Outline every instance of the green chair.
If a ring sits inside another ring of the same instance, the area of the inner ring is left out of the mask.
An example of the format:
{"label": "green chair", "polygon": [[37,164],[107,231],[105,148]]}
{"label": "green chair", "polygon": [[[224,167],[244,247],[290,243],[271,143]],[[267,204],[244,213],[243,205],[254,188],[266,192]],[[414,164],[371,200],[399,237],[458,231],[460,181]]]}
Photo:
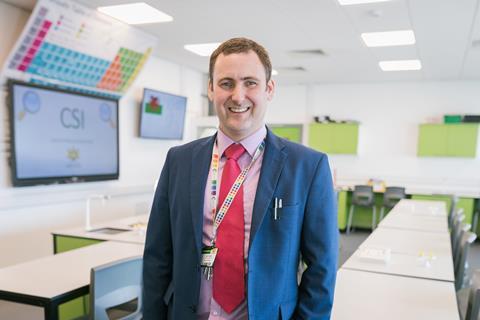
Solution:
{"label": "green chair", "polygon": [[400,200],[405,198],[406,197],[405,188],[403,187],[387,187],[383,195],[383,201],[382,206],[380,212],[380,222],[383,218],[385,213],[385,209],[391,210]]}
{"label": "green chair", "polygon": [[350,209],[348,219],[346,233],[349,234],[351,230],[354,212],[356,206],[370,208],[372,208],[372,230],[374,230],[376,226],[376,211],[375,200],[372,186],[364,185],[356,185],[354,187]]}

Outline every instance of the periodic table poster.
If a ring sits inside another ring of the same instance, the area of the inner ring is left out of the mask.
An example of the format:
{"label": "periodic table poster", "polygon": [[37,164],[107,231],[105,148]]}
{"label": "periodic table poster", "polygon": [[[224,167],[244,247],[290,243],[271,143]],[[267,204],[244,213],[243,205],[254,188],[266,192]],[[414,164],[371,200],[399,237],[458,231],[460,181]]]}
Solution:
{"label": "periodic table poster", "polygon": [[21,35],[5,63],[3,71],[7,77],[25,81],[54,83],[89,91],[108,93],[115,95],[120,95],[126,91],[134,80],[150,55],[157,38],[105,15],[99,12],[68,0],[39,0],[36,5]]}

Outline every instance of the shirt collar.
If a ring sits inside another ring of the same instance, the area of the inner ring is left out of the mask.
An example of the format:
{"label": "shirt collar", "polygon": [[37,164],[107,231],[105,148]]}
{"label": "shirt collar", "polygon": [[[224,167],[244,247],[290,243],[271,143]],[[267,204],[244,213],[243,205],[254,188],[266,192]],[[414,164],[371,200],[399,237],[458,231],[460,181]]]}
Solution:
{"label": "shirt collar", "polygon": [[[266,127],[262,125],[262,127],[252,134],[242,140],[238,142],[244,147],[251,157],[253,157],[255,152],[257,148],[260,144],[265,138],[267,133]],[[230,138],[219,129],[217,135],[217,144],[219,155],[223,155],[224,151],[232,144],[236,142]]]}

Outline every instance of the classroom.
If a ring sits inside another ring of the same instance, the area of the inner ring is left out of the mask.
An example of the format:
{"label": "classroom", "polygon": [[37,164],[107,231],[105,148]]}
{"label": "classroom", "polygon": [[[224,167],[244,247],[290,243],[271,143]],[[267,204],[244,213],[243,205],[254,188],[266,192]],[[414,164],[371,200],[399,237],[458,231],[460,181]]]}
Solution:
{"label": "classroom", "polygon": [[[480,312],[480,225],[480,0],[283,0],[247,1],[87,0],[0,0],[0,133],[0,319],[142,319],[153,318],[148,296],[147,285],[147,259],[159,252],[173,254],[170,279],[157,294],[170,319],[444,319],[477,320]],[[212,297],[211,268],[204,264],[207,234],[213,232],[211,247],[215,248],[217,213],[228,213],[229,203],[213,207],[208,201],[210,189],[216,204],[216,176],[231,161],[222,155],[222,136],[236,145],[255,131],[236,139],[227,131],[236,125],[233,121],[255,109],[265,98],[264,115],[252,113],[253,123],[261,136],[251,153],[245,142],[231,191],[219,188],[219,198],[229,195],[235,208],[235,182],[245,202],[245,224],[242,228],[242,303],[231,314]],[[245,84],[242,98],[249,103],[221,109],[219,103],[225,96],[237,74],[229,74],[217,83],[214,77],[237,64],[227,59],[238,56],[251,71],[256,65],[267,72],[265,80],[238,78]],[[247,50],[256,56],[251,64],[246,52],[220,53],[211,67],[210,56],[231,38],[251,39],[265,48],[271,60],[270,68],[256,48]],[[203,241],[194,270],[179,276],[190,256],[179,259],[175,245]],[[193,165],[185,165],[183,151],[199,139],[212,142],[206,154],[192,150]],[[129,285],[128,300],[100,307],[101,295],[111,297]],[[184,210],[198,205],[200,214],[192,218],[200,227],[185,227]],[[314,273],[329,268],[322,280],[329,289],[312,287]],[[272,136],[286,148],[270,156]],[[309,308],[323,289],[328,303]],[[164,206],[183,213],[160,218]],[[256,91],[249,86],[257,85],[266,81],[266,91]],[[168,222],[169,226],[152,232],[153,227]],[[111,273],[101,286],[103,269]],[[280,265],[267,274],[268,263]],[[188,279],[193,295],[185,293]],[[254,90],[258,99],[247,100]],[[214,218],[205,219],[212,208]],[[267,176],[272,184],[262,185]]]}

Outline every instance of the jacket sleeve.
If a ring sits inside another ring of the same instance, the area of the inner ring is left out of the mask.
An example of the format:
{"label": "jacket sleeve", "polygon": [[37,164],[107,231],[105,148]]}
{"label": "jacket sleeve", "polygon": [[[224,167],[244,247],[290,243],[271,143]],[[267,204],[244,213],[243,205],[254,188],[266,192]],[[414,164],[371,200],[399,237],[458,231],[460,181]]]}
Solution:
{"label": "jacket sleeve", "polygon": [[295,312],[294,319],[316,319],[329,320],[333,302],[338,256],[338,237],[336,198],[333,186],[327,155],[322,155],[317,165],[307,197],[300,246],[302,257],[307,266],[303,274],[299,288],[297,306]]}
{"label": "jacket sleeve", "polygon": [[171,156],[171,149],[168,153],[156,190],[153,202],[147,229],[146,240],[143,258],[143,318],[147,320],[152,319],[167,319],[168,308],[164,300],[165,295],[172,278],[172,271],[173,259],[169,203],[169,164]]}

